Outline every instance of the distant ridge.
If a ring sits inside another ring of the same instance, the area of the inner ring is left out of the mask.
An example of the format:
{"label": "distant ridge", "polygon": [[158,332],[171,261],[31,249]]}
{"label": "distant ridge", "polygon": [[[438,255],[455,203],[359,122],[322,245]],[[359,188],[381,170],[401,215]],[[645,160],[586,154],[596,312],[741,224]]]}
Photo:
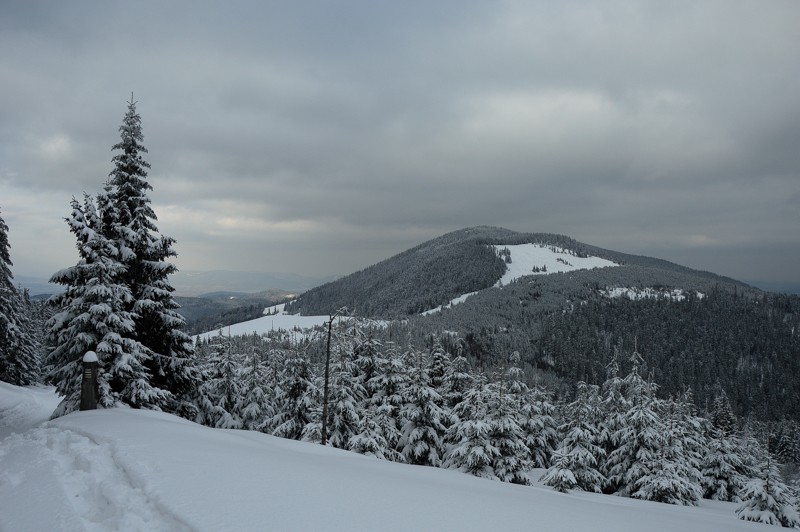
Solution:
{"label": "distant ridge", "polygon": [[322,278],[304,276],[290,273],[266,273],[262,272],[221,270],[205,271],[187,270],[178,272],[169,278],[179,296],[197,296],[217,292],[234,292],[255,293],[267,290],[281,290],[298,293],[303,292],[336,278],[331,276]]}

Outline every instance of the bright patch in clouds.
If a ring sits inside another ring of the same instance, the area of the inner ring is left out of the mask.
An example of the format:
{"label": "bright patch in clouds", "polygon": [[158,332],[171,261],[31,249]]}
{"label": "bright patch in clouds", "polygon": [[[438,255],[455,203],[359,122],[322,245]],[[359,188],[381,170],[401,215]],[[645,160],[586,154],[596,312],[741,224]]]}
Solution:
{"label": "bright patch in clouds", "polygon": [[56,135],[43,141],[40,147],[40,152],[42,157],[50,161],[57,161],[62,160],[72,155],[72,144],[69,138],[64,135]]}

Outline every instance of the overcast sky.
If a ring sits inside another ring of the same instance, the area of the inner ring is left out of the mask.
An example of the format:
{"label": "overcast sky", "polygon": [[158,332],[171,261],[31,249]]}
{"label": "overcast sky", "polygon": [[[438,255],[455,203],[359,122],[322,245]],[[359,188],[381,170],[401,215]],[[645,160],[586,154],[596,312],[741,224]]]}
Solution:
{"label": "overcast sky", "polygon": [[445,232],[473,225],[494,225],[520,231],[563,233],[590,244],[620,251],[650,255],[746,280],[800,282],[800,1],[641,2],[484,1],[364,2],[209,2],[3,1],[0,7],[0,214],[8,224],[14,274],[47,276],[76,262],[75,242],[64,223],[71,196],[99,192],[111,168],[112,149],[132,90],[141,115],[159,230],[177,239],[179,269],[290,272],[315,276],[350,273]]}

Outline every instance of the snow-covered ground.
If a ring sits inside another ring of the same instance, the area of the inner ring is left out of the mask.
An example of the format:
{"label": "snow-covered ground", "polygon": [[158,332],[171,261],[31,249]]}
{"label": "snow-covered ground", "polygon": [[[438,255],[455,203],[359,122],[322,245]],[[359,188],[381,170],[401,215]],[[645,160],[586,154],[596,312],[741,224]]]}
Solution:
{"label": "snow-covered ground", "polygon": [[[703,501],[699,507],[682,507],[586,493],[561,494],[542,486],[525,487],[481,479],[452,471],[398,464],[312,444],[285,440],[259,433],[207,428],[164,413],[119,408],[76,413],[41,424],[43,407],[57,401],[51,391],[1,385],[0,390],[0,426],[7,438],[0,440],[0,531],[74,530],[79,531],[243,531],[247,530],[312,531],[502,531],[637,532],[729,532],[777,529],[736,519],[735,504]],[[6,416],[6,405],[14,404],[16,412],[30,415]]]}
{"label": "snow-covered ground", "polygon": [[[567,272],[578,270],[618,266],[615,262],[596,257],[578,257],[563,248],[536,243],[514,245],[496,245],[492,246],[498,253],[507,249],[510,254],[511,263],[507,263],[507,270],[494,287],[502,287],[522,277],[532,275],[544,275]],[[479,292],[471,292],[455,298],[446,304],[423,312],[422,315],[429,315],[463,302],[469,297]]]}
{"label": "snow-covered ground", "polygon": [[[645,288],[613,287],[600,291],[605,297],[614,298],[624,297],[631,300],[654,299],[666,299],[676,301],[683,301],[687,296],[688,292],[679,288],[669,290],[667,289],[657,289],[649,287]],[[706,296],[699,291],[693,294],[700,299]]]}

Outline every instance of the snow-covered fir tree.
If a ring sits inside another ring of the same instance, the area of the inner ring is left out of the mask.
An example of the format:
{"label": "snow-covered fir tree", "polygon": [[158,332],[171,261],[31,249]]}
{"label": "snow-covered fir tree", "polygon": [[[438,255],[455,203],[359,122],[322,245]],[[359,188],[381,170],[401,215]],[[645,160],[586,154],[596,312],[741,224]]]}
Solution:
{"label": "snow-covered fir tree", "polygon": [[430,362],[428,371],[430,380],[430,384],[441,396],[445,378],[449,370],[451,363],[451,357],[445,350],[439,338],[435,338],[430,355]]}
{"label": "snow-covered fir tree", "polygon": [[[318,415],[320,411],[319,388],[315,380],[311,365],[305,353],[298,349],[293,349],[287,355],[284,362],[284,367],[279,377],[277,388],[276,407],[277,412],[269,422],[272,428],[272,434],[285,438],[298,440],[302,438],[307,425],[320,422]],[[313,441],[314,437],[303,438]]]}
{"label": "snow-covered fir tree", "polygon": [[150,372],[153,386],[169,391],[178,402],[169,405],[170,409],[180,412],[187,406],[181,403],[183,397],[194,389],[200,382],[192,341],[183,331],[184,318],[175,311],[180,307],[174,299],[168,276],[176,272],[176,267],[167,260],[176,255],[173,247],[175,239],[159,234],[155,222],[157,218],[147,194],[153,188],[147,180],[149,164],[142,156],[148,151],[144,146],[140,115],[136,112],[136,103],[132,98],[119,130],[121,139],[111,148],[117,152],[113,157],[114,168],[110,174],[106,193],[109,205],[102,213],[107,238],[115,241],[119,251],[119,260],[126,266],[120,282],[129,287],[133,298],[127,308],[135,319],[135,338],[149,349],[152,355],[146,362]]}
{"label": "snow-covered fir tree", "polygon": [[737,432],[738,428],[738,421],[733,411],[728,397],[726,393],[718,383],[717,385],[710,418],[713,425],[724,434],[729,436]]}
{"label": "snow-covered fir tree", "polygon": [[523,392],[517,416],[529,454],[531,462],[533,467],[546,468],[550,465],[550,458],[558,441],[557,422],[554,417],[555,407],[552,402],[550,394],[540,386],[536,385]]}
{"label": "snow-covered fir tree", "polygon": [[220,333],[213,341],[211,354],[205,362],[203,369],[206,378],[200,387],[198,393],[197,408],[198,412],[195,421],[213,427],[235,429],[242,428],[243,424],[238,408],[241,399],[242,391],[239,375],[241,366],[240,357],[234,353],[231,339]]}
{"label": "snow-covered fir tree", "polygon": [[665,431],[661,447],[647,466],[647,473],[633,482],[631,497],[678,505],[696,505],[703,494],[699,468],[699,457],[690,449],[695,436],[683,418],[681,406],[669,400],[661,410],[662,415],[666,415]]}
{"label": "snow-covered fir tree", "polygon": [[551,460],[551,466],[539,480],[545,484],[560,492],[565,493],[578,486],[577,480],[573,472],[574,467],[573,462],[573,458],[565,452],[562,447],[553,452]]}
{"label": "snow-covered fir tree", "polygon": [[153,354],[134,338],[134,323],[132,314],[126,310],[133,299],[129,288],[119,281],[126,267],[117,260],[119,253],[114,243],[103,235],[102,224],[92,198],[85,196],[83,206],[73,199],[71,216],[66,220],[76,238],[80,260],[76,266],[60,271],[52,277],[51,282],[65,285],[65,291],[51,299],[60,309],[49,322],[48,344],[52,347],[45,364],[50,368],[49,377],[64,398],[53,415],[62,415],[76,409],[79,403],[82,360],[87,351],[96,351],[100,363],[98,404],[108,407],[121,403],[136,407],[159,409],[170,401],[170,393],[151,384],[151,376],[145,364]]}
{"label": "snow-covered fir tree", "polygon": [[439,466],[443,452],[443,444],[442,440],[445,430],[445,412],[440,406],[441,398],[437,392],[431,387],[424,355],[418,351],[413,351],[406,358],[414,361],[413,375],[410,382],[406,388],[400,413],[402,420],[401,438],[398,444],[406,462],[418,465]]}
{"label": "snow-covered fir tree", "polygon": [[643,361],[640,354],[635,350],[631,358],[632,370],[624,380],[627,400],[631,406],[622,419],[622,424],[615,432],[612,438],[617,444],[616,448],[608,454],[605,467],[606,475],[606,490],[622,496],[631,496],[637,492],[638,484],[643,478],[652,473],[652,466],[657,459],[663,442],[665,428],[657,410],[655,392],[656,386],[642,378],[639,372]]}
{"label": "snow-covered fir tree", "polygon": [[700,471],[704,498],[721,501],[740,502],[740,496],[748,480],[748,470],[740,454],[741,448],[738,438],[734,435],[728,436],[720,429],[713,427],[702,459]]}
{"label": "snow-covered fir tree", "polygon": [[526,444],[525,433],[519,423],[519,413],[528,395],[528,389],[521,380],[522,373],[518,366],[519,362],[519,352],[514,352],[509,358],[509,364],[500,381],[489,386],[488,420],[490,425],[490,442],[499,452],[493,463],[494,473],[500,481],[518,484],[529,485],[530,480],[526,472],[532,467],[530,450]]}
{"label": "snow-covered fir tree", "polygon": [[361,412],[359,406],[366,396],[366,391],[354,374],[358,369],[352,358],[353,354],[348,345],[337,345],[337,360],[332,366],[332,387],[331,404],[329,408],[329,432],[328,439],[331,446],[347,450],[351,438],[359,433],[359,428]]}
{"label": "snow-covered fir tree", "polygon": [[444,400],[444,404],[451,409],[455,407],[464,399],[466,394],[474,385],[475,378],[470,371],[469,362],[462,356],[456,356],[449,365],[445,373],[442,384],[442,390],[441,394]]}
{"label": "snow-covered fir tree", "polygon": [[8,235],[8,227],[2,217],[0,217],[0,380],[19,385],[27,385],[36,382],[39,377],[39,346],[33,332],[31,322],[25,309],[30,305],[25,295],[17,290],[12,281],[10,250]]}
{"label": "snow-covered fir tree", "polygon": [[391,460],[396,461],[404,461],[401,452],[402,448],[400,444],[401,432],[404,422],[401,417],[401,409],[403,405],[407,387],[409,383],[409,369],[403,357],[398,353],[395,344],[387,344],[385,355],[378,357],[378,372],[366,382],[366,388],[371,396],[368,404],[376,406],[384,436],[390,449],[389,453],[393,453],[392,449],[398,454]]}
{"label": "snow-covered fir tree", "polygon": [[270,377],[262,358],[262,354],[258,348],[252,347],[239,376],[240,384],[240,392],[236,410],[240,415],[243,429],[268,432],[268,421],[276,414],[273,393],[275,383],[270,381]]}
{"label": "snow-covered fir tree", "polygon": [[551,466],[541,480],[560,492],[575,488],[586,491],[601,492],[606,478],[600,473],[599,468],[605,457],[605,451],[599,444],[599,434],[598,423],[600,419],[598,406],[599,400],[597,387],[578,382],[575,400],[566,407],[567,422],[558,429],[565,435],[554,453]]}
{"label": "snow-covered fir tree", "polygon": [[[623,378],[619,376],[618,354],[615,350],[610,361],[606,368],[606,377],[601,390],[601,405],[604,415],[598,426],[599,432],[599,442],[605,451],[606,456],[615,450],[619,442],[615,439],[625,424],[625,415],[631,405],[625,395]],[[608,473],[605,461],[601,466],[601,471],[606,477]],[[615,491],[612,486],[611,492]]]}
{"label": "snow-covered fir tree", "polygon": [[357,343],[353,352],[353,360],[357,370],[355,375],[357,383],[361,386],[366,394],[366,399],[369,400],[378,392],[370,386],[375,383],[374,378],[381,373],[383,367],[386,362],[381,356],[380,351],[382,346],[380,342],[371,335]]}
{"label": "snow-covered fir tree", "polygon": [[742,501],[736,512],[740,519],[782,526],[788,528],[800,528],[800,516],[798,516],[798,500],[790,488],[783,482],[777,465],[773,458],[767,454],[759,466],[758,477],[749,481],[741,495]]}
{"label": "snow-covered fir tree", "polygon": [[355,452],[380,459],[399,462],[403,461],[402,455],[397,451],[395,447],[400,435],[396,425],[396,419],[391,415],[392,411],[391,407],[387,405],[381,405],[369,404],[361,416],[356,434],[351,437],[348,443],[348,448]]}
{"label": "snow-covered fir tree", "polygon": [[443,467],[450,469],[454,469],[483,478],[497,479],[494,469],[494,464],[501,452],[492,444],[491,435],[492,426],[488,418],[488,397],[489,391],[483,379],[476,379],[472,388],[466,391],[462,401],[452,410],[456,420],[449,429],[446,436],[448,447],[444,458]]}

